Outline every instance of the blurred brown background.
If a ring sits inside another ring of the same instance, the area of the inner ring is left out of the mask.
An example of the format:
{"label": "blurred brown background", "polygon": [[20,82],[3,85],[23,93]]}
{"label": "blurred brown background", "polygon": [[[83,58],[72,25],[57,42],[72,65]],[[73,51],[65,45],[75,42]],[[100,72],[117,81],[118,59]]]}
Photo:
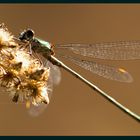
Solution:
{"label": "blurred brown background", "polygon": [[[61,70],[62,74],[62,80],[59,86],[55,87],[50,104],[44,113],[40,116],[36,118],[29,116],[24,105],[13,104],[7,94],[6,95],[2,94],[0,100],[0,135],[140,135],[140,123],[137,122],[103,98],[80,81],[63,70]],[[122,4],[124,5],[116,4],[105,5],[101,4],[41,4],[0,4],[0,22],[4,22],[12,33],[16,35],[25,28],[29,27],[35,30],[36,35],[55,44],[60,43],[90,43],[106,41],[131,40],[136,40],[140,39],[140,5]],[[102,89],[107,92],[119,101],[134,111],[140,114],[140,75],[139,77],[140,60],[130,61],[102,61],[105,63],[111,64],[118,67],[122,67],[129,71],[133,76],[134,82],[129,84],[108,80],[93,74],[74,65],[67,61],[63,60],[67,65],[78,71]]]}

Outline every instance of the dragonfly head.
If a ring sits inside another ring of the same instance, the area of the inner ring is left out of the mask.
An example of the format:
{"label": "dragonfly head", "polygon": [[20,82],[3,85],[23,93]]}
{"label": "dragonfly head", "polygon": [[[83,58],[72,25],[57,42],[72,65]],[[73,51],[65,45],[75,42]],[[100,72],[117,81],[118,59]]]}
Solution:
{"label": "dragonfly head", "polygon": [[33,39],[34,35],[34,31],[31,29],[28,29],[24,30],[24,31],[20,33],[19,38],[21,41],[29,41]]}

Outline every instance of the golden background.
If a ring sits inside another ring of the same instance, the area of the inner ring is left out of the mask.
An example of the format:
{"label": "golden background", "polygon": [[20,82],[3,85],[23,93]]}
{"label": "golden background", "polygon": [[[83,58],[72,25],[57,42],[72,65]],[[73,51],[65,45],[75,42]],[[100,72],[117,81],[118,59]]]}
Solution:
{"label": "golden background", "polygon": [[[77,79],[62,69],[62,79],[60,84],[54,88],[53,96],[49,105],[45,112],[37,118],[29,116],[24,105],[12,103],[8,95],[3,93],[0,97],[0,135],[140,135],[140,123],[136,121],[117,108]],[[24,29],[29,27],[35,30],[36,35],[54,44],[65,43],[86,43],[103,42],[125,40],[140,40],[140,5],[122,4],[124,5],[116,4],[109,4],[111,5],[103,4],[37,4],[0,4],[0,22],[4,22],[10,31],[16,36]],[[111,64],[117,67],[122,67],[129,71],[133,75],[134,81],[133,83],[123,83],[105,79],[80,68],[77,66],[65,60],[61,59],[69,66],[76,70],[85,77],[94,83],[99,87],[111,95],[116,99],[134,111],[140,114],[140,75],[139,77],[140,60],[122,61],[103,61],[103,63]]]}

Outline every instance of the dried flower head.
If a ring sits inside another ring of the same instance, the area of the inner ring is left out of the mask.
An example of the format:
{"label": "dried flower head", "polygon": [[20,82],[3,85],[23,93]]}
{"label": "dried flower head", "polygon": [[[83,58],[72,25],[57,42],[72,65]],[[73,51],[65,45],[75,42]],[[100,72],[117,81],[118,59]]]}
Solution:
{"label": "dried flower head", "polygon": [[27,50],[25,49],[21,49],[21,46],[17,43],[16,42],[13,37],[9,32],[7,28],[2,24],[0,26],[0,88],[4,88],[5,93],[9,93],[12,98],[12,101],[17,102],[19,101],[24,102],[32,103],[34,105],[38,105],[42,103],[46,103],[47,104],[49,103],[49,99],[47,91],[48,89],[47,83],[49,75],[49,68],[47,68],[40,64],[39,60],[38,60],[31,56]]}

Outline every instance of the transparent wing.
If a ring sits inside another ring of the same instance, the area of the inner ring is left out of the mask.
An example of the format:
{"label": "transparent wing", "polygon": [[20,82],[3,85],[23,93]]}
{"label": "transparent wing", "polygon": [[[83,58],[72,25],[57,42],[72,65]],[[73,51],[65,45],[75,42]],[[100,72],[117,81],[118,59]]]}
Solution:
{"label": "transparent wing", "polygon": [[61,81],[61,72],[59,67],[55,65],[54,65],[50,62],[46,60],[46,64],[44,65],[48,65],[51,69],[50,73],[51,77],[50,77],[52,81],[52,82],[54,85],[58,85]]}
{"label": "transparent wing", "polygon": [[49,105],[45,104],[42,104],[38,106],[31,105],[29,109],[28,110],[29,115],[33,117],[37,117],[43,113],[47,107]]}
{"label": "transparent wing", "polygon": [[128,41],[110,42],[101,43],[89,44],[62,44],[56,45],[56,49],[65,49],[71,51],[76,54],[79,54],[85,56],[96,58],[103,59],[120,60],[138,59],[140,59],[140,40],[136,41]]}
{"label": "transparent wing", "polygon": [[133,78],[132,77],[128,72],[121,68],[116,68],[112,66],[107,65],[94,62],[93,61],[81,60],[80,59],[66,56],[62,55],[64,56],[61,55],[61,57],[63,57],[69,60],[79,66],[87,70],[91,71],[91,72],[103,77],[111,80],[114,80],[122,82],[128,82],[128,83],[133,81]]}

